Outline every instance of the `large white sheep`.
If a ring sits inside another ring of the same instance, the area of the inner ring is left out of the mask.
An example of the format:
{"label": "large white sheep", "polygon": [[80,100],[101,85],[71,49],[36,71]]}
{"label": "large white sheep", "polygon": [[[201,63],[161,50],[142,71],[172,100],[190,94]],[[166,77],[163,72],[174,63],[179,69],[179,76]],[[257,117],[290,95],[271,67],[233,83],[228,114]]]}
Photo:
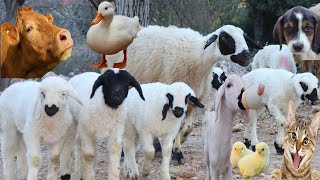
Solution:
{"label": "large white sheep", "polygon": [[[190,86],[202,101],[205,90],[208,89],[209,84],[206,83],[206,78],[210,72],[211,67],[220,59],[230,60],[243,66],[250,64],[249,47],[261,49],[254,41],[245,35],[242,29],[231,25],[226,25],[205,36],[202,35],[198,32],[188,28],[178,28],[174,26],[165,27],[155,26],[149,26],[140,30],[137,35],[137,37],[129,47],[127,56],[128,60],[126,68],[132,74],[136,77],[139,82],[143,83],[160,82],[170,84],[176,82],[184,82]],[[194,107],[190,105],[187,115],[187,119],[181,133],[181,141],[184,142],[188,134],[192,131],[193,125],[193,119]],[[106,57],[109,60],[117,62],[122,60],[122,53]],[[176,140],[174,147],[180,147],[180,142]]]}
{"label": "large white sheep", "polygon": [[19,179],[36,180],[41,164],[41,149],[40,145],[41,139],[48,145],[49,153],[49,168],[48,179],[57,179],[57,169],[60,153],[65,141],[67,132],[72,124],[72,116],[67,101],[70,97],[81,104],[79,98],[71,86],[69,86],[67,81],[60,77],[48,77],[41,82],[29,81],[16,83],[7,88],[0,96],[0,114],[1,134],[2,142],[1,146],[3,162],[3,167],[4,179],[16,179],[15,176],[14,166],[15,156],[17,156],[18,162]]}
{"label": "large white sheep", "polygon": [[287,45],[282,45],[282,48],[279,52],[280,46],[281,45],[268,45],[263,48],[263,49],[258,51],[253,58],[252,67],[252,69],[266,68],[279,69],[284,69],[291,72],[295,74],[297,73],[297,69],[295,61],[292,53]]}
{"label": "large white sheep", "polygon": [[319,99],[318,79],[313,75],[309,73],[294,74],[285,70],[281,69],[277,69],[261,68],[252,71],[242,76],[246,88],[247,88],[255,84],[259,84],[260,83],[264,85],[264,92],[261,96],[262,105],[258,107],[252,107],[249,116],[246,116],[249,123],[245,130],[244,137],[247,146],[251,145],[255,146],[258,142],[256,131],[256,127],[257,119],[262,112],[266,109],[273,115],[277,123],[277,135],[276,140],[274,144],[278,154],[283,154],[284,131],[286,126],[286,117],[288,106],[289,101],[292,100],[297,107],[305,100],[315,101]]}
{"label": "large white sheep", "polygon": [[138,91],[141,99],[144,99],[139,83],[125,70],[113,69],[109,69],[102,75],[92,72],[85,73],[75,76],[68,81],[76,90],[80,96],[84,106],[81,107],[71,101],[70,103],[75,119],[78,124],[77,133],[79,137],[80,141],[81,152],[77,152],[77,162],[76,166],[80,168],[80,172],[76,172],[76,179],[95,179],[95,174],[94,167],[96,151],[96,141],[103,138],[108,138],[109,161],[108,172],[108,179],[119,179],[120,169],[120,158],[122,146],[122,137],[124,129],[124,124],[127,113],[127,109],[124,103],[129,91],[129,86],[135,87]]}
{"label": "large white sheep", "polygon": [[160,174],[162,179],[170,179],[169,169],[169,165],[173,145],[173,141],[178,134],[182,122],[185,117],[189,101],[200,108],[204,107],[196,97],[193,90],[186,84],[181,82],[177,82],[169,85],[161,83],[153,83],[141,85],[142,90],[146,99],[145,102],[141,100],[137,91],[133,89],[129,91],[128,97],[126,101],[128,112],[127,120],[125,124],[124,145],[125,161],[128,167],[128,172],[131,178],[138,178],[139,173],[135,158],[136,150],[136,143],[139,139],[143,147],[144,160],[142,170],[142,176],[145,176],[149,174],[151,166],[151,162],[154,156],[155,152],[153,145],[153,139],[158,138],[162,139],[162,155],[163,153],[162,165]]}

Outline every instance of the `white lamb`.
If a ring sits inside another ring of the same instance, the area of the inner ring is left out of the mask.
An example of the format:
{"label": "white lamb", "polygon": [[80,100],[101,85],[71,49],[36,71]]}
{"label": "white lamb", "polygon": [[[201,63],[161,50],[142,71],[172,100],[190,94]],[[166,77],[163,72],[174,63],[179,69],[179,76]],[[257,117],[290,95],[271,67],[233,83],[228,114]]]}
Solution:
{"label": "white lamb", "polygon": [[2,143],[1,146],[3,162],[3,167],[4,179],[16,179],[14,167],[15,156],[17,156],[19,179],[36,180],[41,164],[41,149],[40,144],[41,140],[48,145],[49,153],[49,168],[48,179],[57,179],[57,169],[60,153],[65,141],[67,132],[72,124],[72,116],[68,105],[67,100],[71,98],[77,101],[80,105],[82,103],[72,87],[68,83],[67,81],[60,77],[48,77],[41,82],[27,81],[16,83],[7,88],[0,96],[0,118]]}
{"label": "white lamb", "polygon": [[251,145],[255,146],[258,142],[256,131],[257,119],[262,112],[266,109],[273,115],[277,123],[278,131],[275,143],[274,144],[278,154],[283,154],[283,150],[282,148],[284,140],[284,131],[287,123],[286,117],[288,106],[289,101],[292,100],[297,108],[303,100],[317,101],[319,98],[318,80],[313,74],[309,73],[294,74],[288,71],[282,69],[278,69],[260,68],[252,71],[242,76],[246,88],[247,88],[255,84],[261,83],[265,86],[264,91],[265,92],[261,95],[261,99],[263,106],[259,107],[254,107],[250,112],[249,116],[246,121],[250,122],[245,130],[244,138],[247,146]]}
{"label": "white lamb", "polygon": [[152,158],[154,158],[155,150],[153,146],[153,139],[158,138],[162,139],[162,155],[163,153],[162,165],[160,174],[162,179],[170,179],[169,168],[169,164],[171,157],[173,141],[178,134],[182,122],[186,114],[189,102],[190,101],[195,105],[201,108],[204,107],[195,95],[193,90],[186,84],[181,82],[177,82],[169,85],[161,83],[153,83],[140,85],[146,99],[145,102],[141,100],[137,91],[133,89],[129,91],[128,97],[126,101],[128,112],[124,136],[124,147],[125,159],[127,166],[127,170],[131,178],[138,179],[139,173],[135,158],[136,150],[136,143],[139,139],[143,147],[144,160],[142,170],[142,176],[148,175],[150,171]]}
{"label": "white lamb", "polygon": [[280,46],[281,45],[268,45],[270,46],[265,46],[261,51],[260,49],[253,58],[252,67],[252,69],[266,68],[279,69],[284,69],[291,72],[295,74],[297,73],[297,69],[295,61],[293,56],[288,46],[286,45],[282,45],[282,48],[279,52]]}
{"label": "white lamb", "polygon": [[[249,47],[261,49],[254,41],[245,35],[242,29],[231,25],[226,25],[205,36],[202,35],[198,32],[188,28],[178,28],[174,26],[165,27],[155,26],[149,26],[142,29],[138,32],[137,37],[128,48],[127,60],[128,59],[126,69],[141,83],[145,83],[160,82],[170,84],[178,81],[187,83],[195,92],[195,94],[203,101],[205,91],[210,85],[205,82],[212,67],[218,60],[223,59],[230,60],[243,66],[248,65],[251,60],[249,54]],[[193,125],[193,119],[194,107],[190,107],[187,113],[187,119],[180,135],[182,143],[186,140],[187,135],[192,131]],[[106,57],[108,61],[115,58],[117,63],[123,59],[121,52],[115,55]],[[175,149],[178,148],[178,152],[173,153],[177,153],[181,152],[180,146],[180,141],[175,140]]]}
{"label": "white lamb", "polygon": [[92,72],[85,73],[75,76],[68,81],[77,91],[83,102],[83,106],[79,107],[75,102],[70,102],[78,125],[77,131],[80,141],[81,152],[76,152],[77,167],[79,168],[76,173],[76,179],[95,179],[95,174],[94,167],[96,152],[96,141],[99,139],[108,138],[109,161],[108,172],[108,179],[119,179],[120,171],[120,160],[122,145],[122,137],[124,129],[124,124],[127,113],[127,109],[124,103],[129,90],[129,86],[135,87],[138,91],[141,99],[144,99],[139,83],[125,70],[113,69],[109,69],[102,75]]}

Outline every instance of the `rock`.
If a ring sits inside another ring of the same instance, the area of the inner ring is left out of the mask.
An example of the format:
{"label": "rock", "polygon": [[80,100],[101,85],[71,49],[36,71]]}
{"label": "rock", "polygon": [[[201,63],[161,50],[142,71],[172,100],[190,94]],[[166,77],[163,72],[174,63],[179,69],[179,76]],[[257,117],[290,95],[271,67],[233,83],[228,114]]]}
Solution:
{"label": "rock", "polygon": [[239,132],[244,130],[245,128],[245,126],[241,123],[237,123],[233,128],[232,132]]}

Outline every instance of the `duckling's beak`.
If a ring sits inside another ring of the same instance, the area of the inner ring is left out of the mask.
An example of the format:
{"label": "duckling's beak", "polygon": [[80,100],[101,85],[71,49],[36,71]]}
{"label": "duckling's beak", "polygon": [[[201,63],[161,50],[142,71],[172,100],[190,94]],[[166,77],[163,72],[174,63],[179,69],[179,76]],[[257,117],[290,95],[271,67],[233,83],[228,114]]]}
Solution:
{"label": "duckling's beak", "polygon": [[95,18],[94,18],[91,24],[93,25],[97,24],[104,18],[101,13],[100,11],[99,14],[98,12]]}

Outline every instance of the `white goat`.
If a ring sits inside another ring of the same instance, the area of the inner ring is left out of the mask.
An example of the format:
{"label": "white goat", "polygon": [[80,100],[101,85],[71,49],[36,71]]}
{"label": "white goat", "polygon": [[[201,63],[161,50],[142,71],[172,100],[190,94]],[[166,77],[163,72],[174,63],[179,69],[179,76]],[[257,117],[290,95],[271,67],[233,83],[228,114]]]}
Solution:
{"label": "white goat", "polygon": [[286,117],[288,106],[289,101],[292,100],[297,108],[303,100],[317,101],[319,97],[318,80],[313,74],[309,73],[294,74],[285,70],[281,69],[277,69],[261,68],[252,71],[242,76],[246,88],[247,88],[255,84],[262,83],[265,87],[264,92],[261,96],[261,100],[263,105],[259,107],[252,107],[249,116],[246,116],[249,123],[245,130],[244,136],[245,144],[248,146],[253,145],[253,149],[258,142],[256,131],[256,127],[257,119],[262,112],[267,108],[269,112],[273,115],[277,123],[278,132],[276,140],[274,144],[278,154],[283,154],[283,150],[282,148],[284,140],[284,131],[287,123]]}
{"label": "white goat", "polygon": [[182,121],[185,117],[188,105],[190,100],[195,105],[201,108],[205,107],[199,102],[193,91],[187,84],[181,82],[177,82],[170,85],[159,83],[153,83],[141,85],[142,90],[146,99],[145,101],[140,100],[139,93],[135,90],[130,90],[126,101],[128,112],[128,118],[125,125],[124,142],[124,150],[126,162],[129,170],[129,174],[131,178],[138,178],[139,174],[135,158],[136,149],[135,148],[136,141],[139,139],[143,145],[144,159],[142,171],[142,175],[145,176],[149,174],[151,166],[151,162],[154,156],[155,152],[153,145],[153,138],[162,138],[162,152],[163,156],[161,172],[161,179],[170,179],[169,170],[169,164],[171,156],[173,141],[178,134]]}
{"label": "white goat", "polygon": [[42,140],[48,144],[49,154],[49,168],[48,179],[57,179],[57,169],[60,153],[65,141],[67,132],[72,124],[72,115],[66,100],[70,97],[82,104],[72,87],[69,86],[67,81],[60,77],[48,77],[41,82],[29,81],[16,83],[7,88],[0,96],[0,118],[2,142],[1,147],[2,151],[4,179],[15,179],[15,175],[14,166],[15,156],[17,156],[18,162],[19,179],[36,180],[41,164],[41,152],[40,141]]}
{"label": "white goat", "polygon": [[206,112],[207,124],[205,132],[204,143],[205,155],[207,162],[207,166],[208,170],[207,177],[208,180],[219,180],[219,176],[222,174],[224,179],[232,179],[232,169],[230,161],[231,149],[232,144],[231,143],[233,123],[235,118],[236,113],[240,112],[240,109],[238,105],[238,97],[244,87],[243,81],[241,79],[238,75],[232,74],[227,78],[225,82],[219,89],[216,96],[215,103],[215,111],[210,112],[208,111]]}
{"label": "white goat", "polygon": [[258,51],[253,58],[252,67],[252,69],[266,68],[279,69],[284,69],[291,72],[295,74],[297,73],[297,69],[295,61],[292,53],[287,45],[282,45],[282,48],[279,52],[280,46],[281,45],[268,45],[270,46],[265,46],[263,49]]}
{"label": "white goat", "polygon": [[[245,35],[242,29],[231,25],[225,25],[205,37],[198,32],[188,28],[178,28],[174,26],[165,27],[155,26],[149,26],[140,30],[136,38],[128,48],[127,58],[129,59],[126,67],[128,71],[136,77],[139,82],[144,83],[160,82],[170,84],[178,81],[187,83],[194,91],[196,95],[203,101],[205,91],[210,85],[206,83],[206,78],[210,72],[211,67],[220,59],[227,59],[244,66],[248,65],[250,61],[248,46],[251,47],[261,49],[254,41]],[[193,119],[194,107],[190,106],[187,115],[186,122],[180,134],[183,143],[188,135],[192,130],[193,126]],[[117,63],[123,59],[122,54],[119,53],[112,56],[108,56],[108,61],[115,58]],[[175,140],[175,149],[178,149],[178,154],[181,150],[181,146],[180,141]]]}
{"label": "white goat", "polygon": [[[119,179],[120,171],[120,157],[122,146],[122,137],[124,129],[124,124],[127,113],[127,109],[124,103],[129,90],[129,86],[133,86],[138,90],[140,97],[144,100],[140,85],[126,70],[110,69],[100,76],[98,73],[89,72],[72,77],[69,82],[78,92],[83,102],[83,107],[80,107],[71,102],[75,117],[78,124],[77,132],[80,140],[81,152],[76,152],[77,166],[76,179],[95,179],[95,174],[94,167],[96,151],[96,140],[104,138],[108,138],[109,159],[108,174],[108,179]],[[83,169],[81,166],[83,163]]]}

